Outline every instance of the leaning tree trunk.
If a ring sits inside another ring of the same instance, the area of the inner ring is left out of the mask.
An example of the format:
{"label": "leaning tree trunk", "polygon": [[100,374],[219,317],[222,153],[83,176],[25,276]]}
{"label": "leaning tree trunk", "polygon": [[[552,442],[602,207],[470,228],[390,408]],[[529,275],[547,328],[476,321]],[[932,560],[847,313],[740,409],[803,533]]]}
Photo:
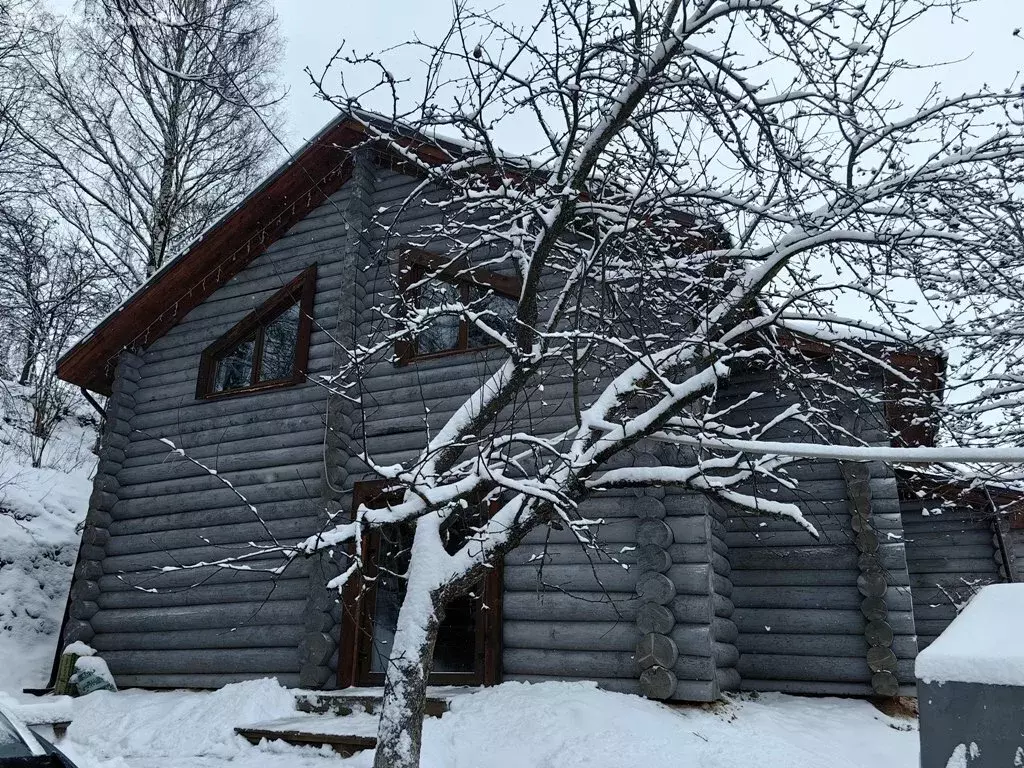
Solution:
{"label": "leaning tree trunk", "polygon": [[414,580],[410,579],[407,594],[400,610],[386,675],[381,711],[374,768],[419,768],[427,685],[433,662],[433,652],[439,624],[441,620],[432,595],[427,589],[424,594],[413,595]]}

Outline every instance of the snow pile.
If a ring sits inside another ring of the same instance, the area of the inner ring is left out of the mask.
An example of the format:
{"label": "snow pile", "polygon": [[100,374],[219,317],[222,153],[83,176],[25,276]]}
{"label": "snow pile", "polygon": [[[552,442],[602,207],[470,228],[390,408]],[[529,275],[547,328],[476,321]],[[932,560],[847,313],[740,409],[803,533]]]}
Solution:
{"label": "snow pile", "polygon": [[[91,489],[90,474],[95,457],[89,451],[94,439],[94,427],[87,413],[74,414],[60,425],[44,456],[44,464],[52,461],[55,465],[32,468],[13,424],[21,423],[6,411],[0,424],[0,690],[14,691],[24,687],[39,687],[46,684],[79,543],[78,525],[84,518]],[[25,406],[21,398],[3,397],[0,401],[7,409]],[[5,391],[14,386],[0,381]]]}
{"label": "snow pile", "polygon": [[[145,755],[147,759],[193,756],[209,756],[225,759],[242,757],[251,745],[233,732],[235,727],[295,714],[294,694],[274,681],[265,679],[233,684],[213,692],[152,692],[129,690],[117,693],[98,691],[75,700],[74,718],[66,739],[85,747],[92,755],[104,758]],[[163,764],[158,759],[153,764]]]}
{"label": "snow pile", "polygon": [[935,641],[917,656],[915,668],[916,676],[926,682],[943,682],[950,681],[1005,685],[1024,686],[1024,583],[996,584],[983,587],[967,606]]}
{"label": "snow pile", "polygon": [[[508,683],[456,698],[446,716],[425,721],[422,768],[617,768],[632,766],[652,768],[755,766],[759,768],[871,768],[916,768],[918,761],[917,733],[913,721],[889,718],[864,701],[797,697],[775,694],[737,697],[713,706],[670,708],[637,697],[600,691],[591,683]],[[326,768],[339,765],[362,768],[372,766],[373,752],[363,752],[343,761],[328,748],[293,747],[277,742],[253,746],[234,733],[233,728],[287,717],[317,719],[295,712],[293,694],[269,679],[230,685],[216,692],[97,692],[74,700],[74,720],[60,748],[80,764],[98,768],[222,768]]]}
{"label": "snow pile", "polygon": [[427,720],[424,731],[423,768],[550,768],[621,768],[626,765],[648,768],[676,768],[687,765],[705,768],[731,768],[744,765],[785,768],[854,768],[858,766],[917,766],[918,756],[917,733],[906,729],[908,721],[896,721],[880,713],[866,701],[803,698],[773,694],[733,699],[727,706],[670,708],[633,696],[600,691],[592,683],[549,683],[508,683],[453,701],[451,712],[439,720]]}

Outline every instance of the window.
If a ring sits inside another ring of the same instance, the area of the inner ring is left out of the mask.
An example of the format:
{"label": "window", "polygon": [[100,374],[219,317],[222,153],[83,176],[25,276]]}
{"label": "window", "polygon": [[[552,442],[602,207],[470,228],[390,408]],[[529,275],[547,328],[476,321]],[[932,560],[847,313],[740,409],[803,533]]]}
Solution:
{"label": "window", "polygon": [[201,358],[196,398],[209,398],[250,392],[296,384],[303,380],[307,361],[316,273],[315,265],[308,268],[204,351]]}
{"label": "window", "polygon": [[[449,305],[471,306],[474,310],[491,312],[486,321],[493,329],[506,334],[512,333],[520,294],[520,283],[518,279],[478,269],[463,269],[446,265],[445,258],[422,251],[410,249],[403,252],[400,264],[400,287],[409,306],[419,308],[439,307]],[[396,345],[396,352],[400,363],[497,346],[492,338],[459,315],[452,313],[438,316],[415,336]]]}

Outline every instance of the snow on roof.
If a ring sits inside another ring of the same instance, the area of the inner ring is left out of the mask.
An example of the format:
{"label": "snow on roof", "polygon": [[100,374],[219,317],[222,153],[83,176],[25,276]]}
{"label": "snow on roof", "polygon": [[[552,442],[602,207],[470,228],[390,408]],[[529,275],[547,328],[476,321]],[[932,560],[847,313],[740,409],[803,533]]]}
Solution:
{"label": "snow on roof", "polygon": [[995,584],[984,587],[940,636],[917,657],[915,668],[917,678],[925,682],[968,682],[1001,685],[1024,686],[1024,606],[1024,583]]}

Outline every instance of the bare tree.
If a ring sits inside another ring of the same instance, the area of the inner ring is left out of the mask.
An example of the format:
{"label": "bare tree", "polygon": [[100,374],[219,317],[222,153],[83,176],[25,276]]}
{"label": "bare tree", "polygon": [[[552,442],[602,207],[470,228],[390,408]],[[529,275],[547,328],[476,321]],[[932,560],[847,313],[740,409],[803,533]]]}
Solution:
{"label": "bare tree", "polygon": [[[544,1],[528,24],[458,5],[450,32],[438,45],[415,43],[425,54],[424,91],[413,108],[386,121],[358,109],[361,95],[323,93],[424,180],[411,197],[376,217],[383,244],[373,263],[394,273],[394,300],[374,307],[380,318],[370,338],[354,338],[332,383],[338,396],[361,404],[360,383],[373,366],[391,366],[404,350],[442,346],[446,337],[473,335],[501,351],[484,383],[441,420],[423,403],[429,432],[419,455],[401,462],[379,460],[363,445],[362,462],[394,492],[386,507],[359,506],[352,521],[335,525],[284,553],[347,553],[332,589],[361,577],[363,535],[396,524],[413,526],[403,598],[388,663],[375,766],[409,768],[418,765],[425,695],[438,628],[449,602],[467,591],[539,525],[568,529],[588,551],[600,545],[579,505],[598,490],[664,485],[684,487],[751,514],[782,515],[815,532],[797,505],[748,491],[756,480],[793,488],[785,467],[803,458],[921,464],[973,478],[964,462],[1021,464],[1024,452],[1005,428],[985,434],[945,410],[942,448],[893,448],[861,443],[833,410],[805,400],[767,423],[735,424],[718,396],[733,371],[753,364],[804,375],[786,341],[798,335],[839,350],[839,362],[812,382],[826,398],[880,402],[866,370],[884,370],[910,389],[918,383],[888,362],[884,349],[914,344],[956,353],[1001,311],[973,300],[978,285],[1009,303],[1016,299],[1024,151],[1019,91],[989,89],[949,96],[936,86],[910,106],[891,100],[889,87],[911,67],[896,50],[899,37],[932,9],[960,10],[959,0],[813,0],[795,5],[775,0]],[[389,104],[400,104],[400,82],[382,57],[336,56],[331,65],[372,66]],[[673,460],[654,466],[628,466],[624,454],[647,443],[671,447]],[[554,429],[544,409],[555,396],[571,400],[571,425]],[[515,281],[516,302],[502,301],[493,281],[481,280],[480,267]],[[982,388],[991,371],[968,365],[957,369],[965,387]],[[798,423],[811,441],[768,439],[774,427]],[[405,215],[425,198],[441,215],[424,224]],[[419,153],[413,137],[443,135],[436,152]],[[515,155],[500,151],[503,137],[523,144]],[[451,527],[470,532],[453,548]],[[935,410],[934,392],[922,391],[923,404]],[[477,518],[481,498],[495,510]],[[468,290],[445,290],[455,280]]]}
{"label": "bare tree", "polygon": [[100,290],[95,264],[74,242],[60,232],[59,223],[47,218],[24,202],[19,205],[0,205],[0,328],[8,344],[4,366],[16,374],[27,409],[19,405],[5,410],[10,418],[19,419],[23,411],[28,414],[24,423],[16,425],[26,438],[32,466],[41,466],[46,448],[58,424],[68,416],[75,397],[74,389],[56,377],[56,360],[75,337],[106,311],[113,299]]}
{"label": "bare tree", "polygon": [[[849,432],[811,404],[790,409],[785,418],[815,426],[816,444],[760,440],[765,425],[728,426],[714,399],[734,368],[752,360],[785,365],[778,333],[800,332],[836,344],[836,329],[884,342],[954,341],[947,315],[924,319],[907,302],[920,297],[938,311],[957,298],[953,286],[972,277],[999,282],[992,260],[1020,263],[1005,235],[1008,215],[1019,215],[1024,147],[1017,91],[986,90],[947,97],[938,87],[910,106],[891,101],[886,87],[908,67],[895,49],[897,36],[939,2],[816,0],[796,5],[769,0],[701,0],[649,3],[566,0],[542,4],[535,21],[524,25],[460,6],[450,33],[439,45],[423,45],[429,62],[422,99],[402,118],[418,131],[454,134],[446,159],[426,161],[411,151],[403,130],[364,116],[366,131],[416,165],[445,220],[401,238],[426,244],[436,258],[399,279],[420,299],[380,308],[383,321],[375,337],[352,347],[335,384],[353,398],[368,367],[391,363],[396,344],[421,343],[453,318],[506,352],[488,380],[433,432],[418,458],[398,464],[362,460],[402,493],[385,509],[358,508],[355,519],[310,539],[301,548],[309,553],[351,542],[356,552],[333,587],[359,575],[361,537],[367,530],[399,523],[415,524],[403,600],[389,662],[375,765],[407,768],[418,764],[424,697],[438,625],[450,600],[468,590],[534,527],[555,524],[573,530],[585,547],[593,540],[577,505],[597,489],[664,484],[685,486],[752,513],[786,515],[811,529],[798,507],[736,490],[754,478],[786,483],[784,467],[799,457],[898,462],[1021,461],[1021,449],[887,448],[851,445]],[[502,310],[486,287],[468,297],[430,291],[431,281],[458,276],[471,283],[479,265],[517,277],[521,289],[512,315]],[[575,424],[552,435],[527,407],[565,376],[573,380]],[[455,552],[445,549],[443,530],[468,514],[481,493],[499,506]],[[683,447],[670,466],[616,467],[622,453],[644,440]],[[853,371],[886,364],[876,347],[840,342]],[[514,157],[496,149],[510,130],[539,140]],[[857,397],[878,397],[837,372],[827,387]],[[338,59],[380,68],[383,88],[397,81],[381,59]],[[356,102],[343,93],[335,102],[350,111]],[[917,289],[922,274],[946,276]],[[397,239],[403,219],[385,222]],[[856,301],[854,317],[836,307]]]}
{"label": "bare tree", "polygon": [[55,182],[49,203],[75,228],[123,292],[130,291],[212,223],[263,175],[275,153],[274,131],[281,92],[273,80],[280,48],[275,15],[263,0],[94,0],[84,3],[75,19],[61,23],[43,18],[43,51],[25,62],[39,96],[33,116],[16,121],[22,135],[39,152],[41,166]]}

